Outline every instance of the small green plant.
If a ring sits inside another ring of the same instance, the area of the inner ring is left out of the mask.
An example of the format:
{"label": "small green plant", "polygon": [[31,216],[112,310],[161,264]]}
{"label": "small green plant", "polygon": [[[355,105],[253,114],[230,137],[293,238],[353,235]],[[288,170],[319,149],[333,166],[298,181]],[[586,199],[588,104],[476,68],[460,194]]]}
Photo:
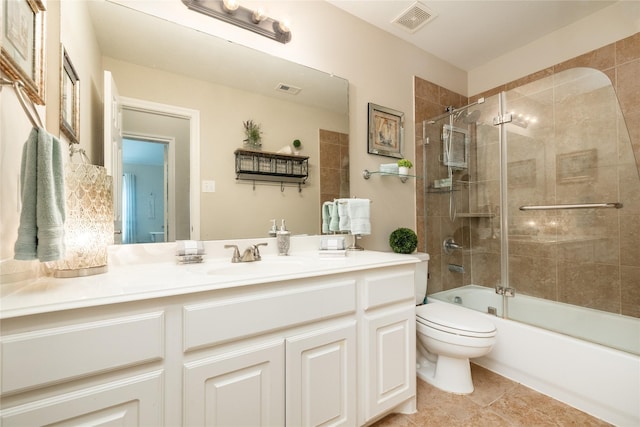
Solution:
{"label": "small green plant", "polygon": [[397,163],[399,167],[403,167],[412,168],[413,166],[412,162],[410,160],[406,159],[399,159]]}
{"label": "small green plant", "polygon": [[299,139],[295,139],[292,143],[293,147],[297,150],[299,150],[301,147],[301,141]]}
{"label": "small green plant", "polygon": [[261,145],[261,137],[262,133],[260,129],[260,125],[256,123],[252,120],[248,120],[243,122],[244,130],[246,138],[244,141],[247,144],[251,146],[258,147]]}
{"label": "small green plant", "polygon": [[408,254],[412,253],[416,250],[417,246],[418,240],[416,233],[412,230],[407,228],[398,228],[391,233],[389,239],[389,243],[392,250],[396,253],[404,254]]}

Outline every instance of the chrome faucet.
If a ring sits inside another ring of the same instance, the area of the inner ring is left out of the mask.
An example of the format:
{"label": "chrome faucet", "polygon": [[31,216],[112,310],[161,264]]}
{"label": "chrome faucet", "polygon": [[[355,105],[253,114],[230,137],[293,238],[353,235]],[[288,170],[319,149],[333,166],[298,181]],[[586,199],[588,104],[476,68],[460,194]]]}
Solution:
{"label": "chrome faucet", "polygon": [[448,237],[448,238],[444,240],[443,245],[444,252],[448,255],[452,254],[454,250],[463,249],[463,246],[456,243],[452,237]]}
{"label": "chrome faucet", "polygon": [[261,261],[261,255],[259,250],[259,246],[267,246],[267,243],[258,243],[260,244],[251,245],[245,249],[241,256],[237,245],[225,245],[224,248],[233,248],[234,252],[231,261],[233,263]]}

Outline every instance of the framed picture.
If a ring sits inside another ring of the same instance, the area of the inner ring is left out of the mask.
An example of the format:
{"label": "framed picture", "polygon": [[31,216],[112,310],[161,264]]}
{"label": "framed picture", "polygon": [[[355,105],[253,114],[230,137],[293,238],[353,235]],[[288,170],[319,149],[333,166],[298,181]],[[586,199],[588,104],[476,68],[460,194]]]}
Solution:
{"label": "framed picture", "polygon": [[79,143],[79,77],[74,67],[64,46],[61,46],[62,57],[61,60],[62,67],[61,72],[60,95],[60,123],[61,131],[70,139],[71,143]]}
{"label": "framed picture", "polygon": [[404,128],[404,113],[392,109],[369,103],[368,106],[368,153],[384,156],[398,158],[403,158],[402,151]]}
{"label": "framed picture", "polygon": [[37,104],[44,105],[44,72],[43,68],[44,52],[43,48],[44,24],[44,6],[41,0],[2,0],[2,13],[3,21],[1,38],[3,41],[0,56],[0,69],[13,79],[22,81],[25,90],[30,99]]}

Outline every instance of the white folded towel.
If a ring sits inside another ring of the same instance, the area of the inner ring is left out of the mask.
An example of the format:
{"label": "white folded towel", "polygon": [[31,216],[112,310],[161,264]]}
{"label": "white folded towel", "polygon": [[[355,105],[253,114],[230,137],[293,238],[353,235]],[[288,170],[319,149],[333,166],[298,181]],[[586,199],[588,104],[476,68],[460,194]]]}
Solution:
{"label": "white folded towel", "polygon": [[350,230],[352,235],[367,235],[371,234],[370,213],[370,199],[348,199],[348,213],[350,220]]}

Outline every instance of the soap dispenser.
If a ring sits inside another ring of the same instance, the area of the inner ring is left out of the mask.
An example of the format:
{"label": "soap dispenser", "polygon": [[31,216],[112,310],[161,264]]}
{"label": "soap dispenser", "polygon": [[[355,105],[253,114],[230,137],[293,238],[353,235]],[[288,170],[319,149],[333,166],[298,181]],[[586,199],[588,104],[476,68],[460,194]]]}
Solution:
{"label": "soap dispenser", "polygon": [[283,218],[281,225],[280,230],[277,231],[277,239],[278,255],[283,256],[289,255],[288,254],[290,246],[290,232],[286,228],[285,221]]}
{"label": "soap dispenser", "polygon": [[273,219],[271,221],[271,227],[268,233],[269,237],[276,237],[277,235],[277,230],[276,221],[277,220]]}

